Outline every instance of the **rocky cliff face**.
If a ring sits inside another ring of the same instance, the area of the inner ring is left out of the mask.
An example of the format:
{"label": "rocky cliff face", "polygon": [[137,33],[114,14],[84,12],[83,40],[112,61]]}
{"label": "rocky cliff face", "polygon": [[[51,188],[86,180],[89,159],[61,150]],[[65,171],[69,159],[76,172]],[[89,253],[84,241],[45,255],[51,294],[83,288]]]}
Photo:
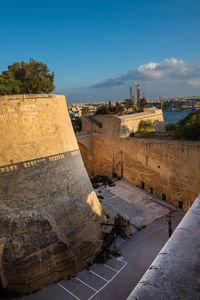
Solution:
{"label": "rocky cliff face", "polygon": [[99,224],[102,218],[101,206],[92,187],[82,161],[75,137],[68,114],[64,96],[48,95],[39,95],[19,96],[12,96],[0,97],[0,123],[2,142],[0,148],[0,237],[4,238],[0,271],[1,280],[9,291],[24,294],[31,292],[61,279],[69,277],[79,271],[95,258],[102,245],[102,238]]}

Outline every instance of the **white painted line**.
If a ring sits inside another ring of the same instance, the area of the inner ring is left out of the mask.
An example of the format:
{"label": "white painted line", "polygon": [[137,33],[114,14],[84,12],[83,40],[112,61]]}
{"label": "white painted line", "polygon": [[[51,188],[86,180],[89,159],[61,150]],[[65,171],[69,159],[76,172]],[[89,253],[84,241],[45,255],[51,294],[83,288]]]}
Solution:
{"label": "white painted line", "polygon": [[98,274],[93,271],[89,270],[89,272],[90,272],[96,276],[97,276],[107,282],[108,282],[108,280]]}
{"label": "white painted line", "polygon": [[74,278],[88,287],[96,292],[98,291],[92,287],[77,277]]}
{"label": "white painted line", "polygon": [[59,283],[56,284],[59,286],[69,293],[78,300],[82,300],[79,298],[67,289]]}
{"label": "white painted line", "polygon": [[119,261],[124,263],[124,259],[121,255],[121,257],[115,257],[113,256],[111,257]]}
{"label": "white painted line", "polygon": [[110,269],[116,272],[117,272],[119,271],[115,269],[105,264],[103,265]]}
{"label": "white painted line", "polygon": [[96,292],[89,298],[87,299],[90,300],[91,299],[98,293],[103,289],[117,276],[127,264],[126,261],[124,265],[109,281]]}

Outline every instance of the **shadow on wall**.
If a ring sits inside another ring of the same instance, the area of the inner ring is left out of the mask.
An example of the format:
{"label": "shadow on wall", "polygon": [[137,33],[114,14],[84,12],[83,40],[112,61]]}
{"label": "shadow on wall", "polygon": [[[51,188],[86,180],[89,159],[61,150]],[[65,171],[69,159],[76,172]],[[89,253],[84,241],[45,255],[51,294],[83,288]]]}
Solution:
{"label": "shadow on wall", "polygon": [[74,151],[64,152],[49,156],[39,158],[18,163],[12,163],[8,165],[0,166],[0,204],[4,203],[8,206],[12,207],[25,206],[31,207],[38,202],[42,207],[42,202],[62,196],[67,194],[73,198],[78,189],[81,193],[77,193],[77,198],[86,195],[92,191],[92,187],[82,161],[79,149]]}
{"label": "shadow on wall", "polygon": [[70,277],[84,268],[93,261],[97,253],[101,250],[102,242],[100,223],[102,220],[102,208],[91,184],[83,164],[79,149],[74,151],[66,152],[22,162],[15,164],[1,166],[0,181],[0,218],[1,222],[0,233],[0,237],[5,237],[5,245],[2,254],[2,270],[0,264],[0,282],[2,286],[5,278],[7,282],[6,286],[9,291],[13,291],[19,294],[26,294],[62,279]]}
{"label": "shadow on wall", "polygon": [[166,132],[165,125],[166,124],[162,121],[155,120],[153,123],[154,129],[156,132]]}
{"label": "shadow on wall", "polygon": [[129,137],[131,132],[130,133],[130,129],[126,126],[121,126],[120,131],[120,137],[122,138]]}

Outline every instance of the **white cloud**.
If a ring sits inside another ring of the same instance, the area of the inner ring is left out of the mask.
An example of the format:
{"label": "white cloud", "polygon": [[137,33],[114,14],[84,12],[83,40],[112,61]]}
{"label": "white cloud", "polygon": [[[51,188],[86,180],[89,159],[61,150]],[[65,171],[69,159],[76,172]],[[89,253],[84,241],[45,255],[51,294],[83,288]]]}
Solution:
{"label": "white cloud", "polygon": [[102,82],[98,83],[93,86],[95,88],[102,88],[110,86],[117,86],[124,85],[128,81],[136,81],[141,80],[148,81],[164,79],[173,80],[191,80],[196,77],[200,76],[200,69],[198,64],[195,66],[190,66],[183,60],[172,57],[173,58],[167,58],[160,62],[150,62],[146,64],[140,65],[137,69],[133,69],[122,75],[114,78],[108,79]]}
{"label": "white cloud", "polygon": [[187,80],[188,84],[195,87],[200,87],[200,80]]}
{"label": "white cloud", "polygon": [[140,75],[146,76],[150,78],[162,78],[163,74],[164,73],[156,68],[159,66],[159,63],[151,62],[150,63],[139,66],[137,70],[142,74]]}

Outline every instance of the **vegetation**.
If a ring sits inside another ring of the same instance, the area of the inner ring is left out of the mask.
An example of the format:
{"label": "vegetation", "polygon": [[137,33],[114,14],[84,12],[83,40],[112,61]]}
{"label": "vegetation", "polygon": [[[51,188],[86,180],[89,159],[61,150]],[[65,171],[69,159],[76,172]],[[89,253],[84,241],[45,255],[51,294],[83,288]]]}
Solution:
{"label": "vegetation", "polygon": [[127,99],[123,101],[123,103],[126,109],[128,110],[128,109],[133,107],[133,100]]}
{"label": "vegetation", "polygon": [[176,128],[176,124],[170,123],[168,123],[165,125],[166,131],[174,131]]}
{"label": "vegetation", "polygon": [[124,108],[120,103],[116,102],[113,106],[110,100],[109,103],[104,105],[99,106],[96,111],[96,115],[101,114],[116,114],[114,115],[122,114],[124,110]]}
{"label": "vegetation", "polygon": [[72,119],[72,125],[75,132],[80,132],[82,129],[82,122],[81,118],[77,117],[74,118],[76,119]]}
{"label": "vegetation", "polygon": [[147,105],[147,100],[144,98],[143,98],[139,100],[138,103],[138,109],[141,111],[145,110],[144,109]]}
{"label": "vegetation", "polygon": [[200,111],[195,112],[191,113],[190,113],[183,119],[178,122],[174,131],[174,136],[178,138],[184,138],[189,139],[196,140],[200,139]]}
{"label": "vegetation", "polygon": [[147,135],[154,130],[154,127],[152,122],[151,121],[147,121],[141,120],[139,124],[137,133],[141,134],[142,135]]}
{"label": "vegetation", "polygon": [[16,62],[12,65],[8,66],[8,70],[4,71],[0,74],[0,95],[23,94],[34,94],[47,93],[51,92],[55,89],[54,82],[54,73],[49,73],[49,70],[46,64],[41,63],[43,62],[38,62],[31,58],[28,63],[23,61],[21,62]]}
{"label": "vegetation", "polygon": [[86,107],[83,107],[81,111],[82,111],[82,116],[86,116],[90,115],[90,110],[88,106],[84,106]]}

